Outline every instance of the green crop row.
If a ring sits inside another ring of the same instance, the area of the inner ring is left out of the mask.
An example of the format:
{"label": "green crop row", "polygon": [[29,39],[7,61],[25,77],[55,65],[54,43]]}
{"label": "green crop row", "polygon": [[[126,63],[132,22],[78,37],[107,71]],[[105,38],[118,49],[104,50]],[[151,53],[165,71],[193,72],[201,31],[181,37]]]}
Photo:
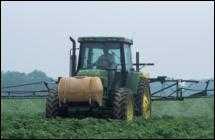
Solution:
{"label": "green crop row", "polygon": [[45,100],[41,99],[22,99],[24,100],[7,99],[1,100],[1,138],[15,138],[19,139],[24,138],[35,138],[39,139],[44,138],[73,138],[71,139],[79,138],[100,138],[104,139],[121,138],[170,138],[214,138],[214,115],[213,117],[214,101],[213,97],[208,99],[191,99],[179,102],[172,101],[158,102],[153,102],[152,107],[152,118],[147,121],[141,118],[137,118],[132,122],[127,122],[118,120],[94,118],[90,117],[81,119],[73,118],[66,118],[46,119],[44,118]]}

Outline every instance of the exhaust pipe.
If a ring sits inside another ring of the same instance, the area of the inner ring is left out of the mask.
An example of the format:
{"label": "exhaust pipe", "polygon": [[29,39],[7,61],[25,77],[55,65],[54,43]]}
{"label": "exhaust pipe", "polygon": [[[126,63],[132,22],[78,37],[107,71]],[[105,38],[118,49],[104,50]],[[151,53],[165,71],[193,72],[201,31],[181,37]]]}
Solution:
{"label": "exhaust pipe", "polygon": [[74,39],[70,36],[70,40],[73,44],[73,46],[70,50],[70,60],[69,73],[70,71],[69,76],[71,77],[75,75],[76,71],[76,43]]}
{"label": "exhaust pipe", "polygon": [[139,51],[137,51],[136,54],[136,70],[138,73],[140,69],[139,66]]}

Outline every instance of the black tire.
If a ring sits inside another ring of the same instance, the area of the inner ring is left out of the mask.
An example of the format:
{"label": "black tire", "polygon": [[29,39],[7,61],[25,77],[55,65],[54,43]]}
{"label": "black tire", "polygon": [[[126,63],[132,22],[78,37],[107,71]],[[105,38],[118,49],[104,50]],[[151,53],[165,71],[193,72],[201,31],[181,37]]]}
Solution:
{"label": "black tire", "polygon": [[[135,105],[136,111],[136,116],[142,116],[146,119],[150,118],[151,116],[151,93],[149,83],[147,80],[148,79],[140,79],[139,84],[138,82],[137,95],[135,99],[136,103]],[[146,100],[148,103],[147,108],[146,106],[147,110],[147,111],[144,112],[143,109],[144,111],[144,106],[145,108],[143,101],[144,103],[143,98],[147,98],[147,100]]]}
{"label": "black tire", "polygon": [[68,105],[66,104],[62,104],[61,107],[58,108],[58,113],[57,111],[58,114],[57,115],[61,117],[67,117],[68,115]]}
{"label": "black tire", "polygon": [[134,114],[134,101],[133,97],[132,92],[130,89],[124,88],[118,88],[118,90],[117,88],[113,94],[113,99],[112,104],[113,102],[113,107],[112,114],[114,119],[116,119],[129,120],[127,121],[133,120]]}
{"label": "black tire", "polygon": [[58,96],[56,93],[49,93],[46,99],[46,114],[45,114],[47,118],[56,117],[58,114],[59,103]]}
{"label": "black tire", "polygon": [[47,118],[51,118],[54,117],[59,116],[63,117],[67,115],[68,109],[69,108],[65,105],[61,105],[63,106],[59,107],[59,101],[58,94],[56,93],[49,93],[49,94],[46,99],[46,112],[45,114]]}

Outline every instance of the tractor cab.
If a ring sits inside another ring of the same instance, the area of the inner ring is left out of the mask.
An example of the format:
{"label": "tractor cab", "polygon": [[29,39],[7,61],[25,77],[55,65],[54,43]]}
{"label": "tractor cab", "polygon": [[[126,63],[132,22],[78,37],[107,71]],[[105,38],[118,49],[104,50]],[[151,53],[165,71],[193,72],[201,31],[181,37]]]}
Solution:
{"label": "tractor cab", "polygon": [[81,43],[80,44],[79,63],[78,64],[77,70],[82,69],[99,69],[108,70],[127,71],[132,69],[131,51],[130,47],[132,44],[132,40],[127,39],[120,37],[82,37],[77,40]]}

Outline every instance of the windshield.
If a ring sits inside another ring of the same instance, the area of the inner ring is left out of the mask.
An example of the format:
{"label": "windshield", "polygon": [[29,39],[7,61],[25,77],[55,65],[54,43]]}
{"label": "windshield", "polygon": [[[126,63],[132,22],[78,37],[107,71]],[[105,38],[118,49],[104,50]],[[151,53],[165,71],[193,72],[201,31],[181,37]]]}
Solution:
{"label": "windshield", "polygon": [[82,65],[83,63],[82,68],[87,69],[121,69],[120,52],[120,44],[118,43],[104,43],[100,42],[102,43],[83,43],[82,46],[84,49],[82,56],[83,54]]}

